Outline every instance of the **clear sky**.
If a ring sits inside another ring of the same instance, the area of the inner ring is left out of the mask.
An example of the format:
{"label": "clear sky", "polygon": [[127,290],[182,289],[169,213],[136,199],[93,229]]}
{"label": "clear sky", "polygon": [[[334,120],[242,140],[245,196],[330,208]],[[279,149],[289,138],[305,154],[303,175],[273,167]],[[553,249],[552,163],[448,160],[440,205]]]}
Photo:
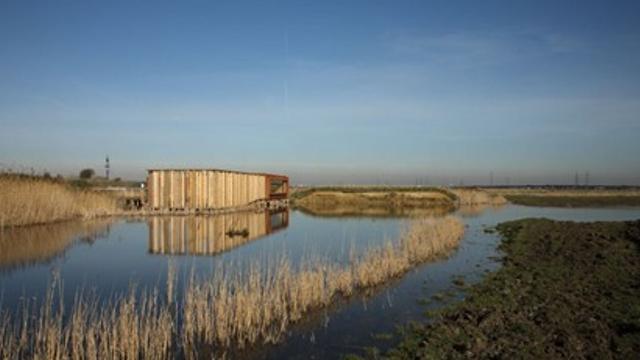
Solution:
{"label": "clear sky", "polygon": [[0,167],[45,169],[53,173],[74,174],[84,167],[93,167],[101,174],[105,153],[110,155],[114,176],[142,179],[148,167],[213,167],[289,173],[295,183],[488,183],[492,171],[495,183],[566,183],[588,171],[592,183],[640,184],[640,1],[296,1],[162,2],[156,1],[1,1],[0,6]]}

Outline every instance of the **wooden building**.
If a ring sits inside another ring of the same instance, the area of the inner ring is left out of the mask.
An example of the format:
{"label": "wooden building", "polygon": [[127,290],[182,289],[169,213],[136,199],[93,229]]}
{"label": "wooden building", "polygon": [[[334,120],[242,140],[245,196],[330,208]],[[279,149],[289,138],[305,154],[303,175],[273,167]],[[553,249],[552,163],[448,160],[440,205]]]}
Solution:
{"label": "wooden building", "polygon": [[210,216],[158,216],[150,218],[148,222],[149,230],[149,252],[153,254],[176,255],[213,255],[248,243],[287,227],[289,220],[288,211],[274,212],[264,211],[266,212],[240,212]]}
{"label": "wooden building", "polygon": [[157,210],[199,210],[233,208],[246,206],[256,202],[287,198],[289,189],[289,180],[287,176],[261,173],[253,173],[213,169],[149,169],[147,183],[147,201],[150,208]]}

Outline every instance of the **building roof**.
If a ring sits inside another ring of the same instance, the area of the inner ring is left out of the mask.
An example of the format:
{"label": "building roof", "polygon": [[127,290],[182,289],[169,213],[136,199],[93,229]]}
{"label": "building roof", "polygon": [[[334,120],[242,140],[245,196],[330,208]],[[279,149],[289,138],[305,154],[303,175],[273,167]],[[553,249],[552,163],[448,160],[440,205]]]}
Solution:
{"label": "building roof", "polygon": [[232,170],[213,168],[151,168],[146,170],[148,172],[163,171],[211,171],[220,172],[241,174],[250,175],[265,176],[272,177],[289,178],[285,175],[269,173],[251,172]]}

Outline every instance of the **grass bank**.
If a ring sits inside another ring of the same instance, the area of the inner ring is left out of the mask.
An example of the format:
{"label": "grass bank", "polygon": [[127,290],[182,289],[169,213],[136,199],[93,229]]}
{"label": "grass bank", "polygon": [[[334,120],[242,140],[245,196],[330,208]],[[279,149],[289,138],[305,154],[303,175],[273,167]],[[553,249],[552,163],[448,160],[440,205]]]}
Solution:
{"label": "grass bank", "polygon": [[550,187],[512,188],[493,188],[487,189],[487,192],[494,194],[503,196],[512,203],[520,205],[533,206],[566,207],[596,207],[619,206],[640,206],[640,189],[633,187]]}
{"label": "grass bank", "polygon": [[471,289],[464,301],[436,313],[433,323],[415,328],[402,344],[389,355],[393,358],[533,358],[612,358],[627,359],[636,357],[640,350],[640,222],[600,222],[588,223],[558,222],[542,219],[528,219],[501,224],[498,229],[504,238],[501,248],[505,253],[504,266]]}
{"label": "grass bank", "polygon": [[515,204],[521,205],[547,207],[596,207],[619,206],[640,206],[640,195],[594,195],[584,194],[582,195],[505,195],[506,199]]}
{"label": "grass bank", "polygon": [[116,198],[107,194],[77,188],[63,182],[43,178],[14,175],[0,175],[0,228],[6,226],[18,226],[38,224],[74,219],[85,219],[114,214],[120,211]]}
{"label": "grass bank", "polygon": [[297,189],[291,193],[291,200],[294,205],[313,207],[328,207],[336,205],[364,208],[391,208],[416,208],[453,206],[456,200],[456,196],[444,188],[430,187],[398,187],[376,186],[346,186],[344,187],[316,187]]}
{"label": "grass bank", "polygon": [[505,205],[508,201],[501,195],[496,193],[492,193],[479,188],[454,188],[449,191],[456,197],[456,201],[459,206],[498,206]]}
{"label": "grass bank", "polygon": [[231,272],[219,268],[210,279],[191,279],[186,286],[184,298],[176,301],[173,291],[175,274],[169,272],[166,299],[162,299],[157,290],[138,292],[134,287],[125,296],[115,297],[105,305],[93,298],[77,294],[71,313],[65,314],[52,290],[42,305],[28,304],[16,312],[0,316],[0,358],[82,359],[86,358],[125,359],[211,358],[230,350],[243,348],[254,344],[278,342],[286,333],[289,326],[313,311],[325,307],[338,298],[348,297],[354,292],[370,288],[402,275],[413,267],[430,259],[443,256],[456,248],[464,232],[464,226],[458,218],[448,217],[436,219],[422,219],[413,221],[398,241],[389,243],[381,248],[374,248],[353,259],[349,265],[336,265],[320,260],[308,262],[294,270],[286,258],[281,259],[274,268],[261,268],[258,264],[245,273]]}
{"label": "grass bank", "polygon": [[292,191],[291,197],[293,200],[308,196],[308,195],[319,192],[333,192],[345,194],[374,193],[439,193],[455,201],[455,196],[451,192],[444,188],[439,187],[419,186],[377,186],[355,185],[353,186],[322,186],[298,188]]}
{"label": "grass bank", "polygon": [[445,213],[455,208],[455,196],[443,189],[435,188],[373,187],[351,187],[339,188],[327,187],[325,188],[314,188],[297,191],[292,194],[292,203],[294,207],[311,214],[322,216],[345,216],[364,215],[384,217],[402,216],[406,214],[418,214],[425,209],[440,209]]}
{"label": "grass bank", "polygon": [[316,187],[293,190],[291,197],[293,206],[298,209],[311,215],[332,217],[339,216],[408,217],[443,215],[459,207],[482,206],[498,206],[506,204],[507,200],[499,194],[488,192],[479,188],[454,188],[422,187],[403,187],[399,186],[389,187],[352,186],[348,187]]}

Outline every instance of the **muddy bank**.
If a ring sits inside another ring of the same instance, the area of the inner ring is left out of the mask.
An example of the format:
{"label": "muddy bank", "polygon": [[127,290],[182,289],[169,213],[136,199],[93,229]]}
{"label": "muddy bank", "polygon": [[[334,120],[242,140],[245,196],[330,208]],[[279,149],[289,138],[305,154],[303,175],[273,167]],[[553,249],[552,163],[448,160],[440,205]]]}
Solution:
{"label": "muddy bank", "polygon": [[504,238],[501,249],[505,254],[503,267],[469,290],[467,299],[435,314],[433,323],[414,328],[398,348],[388,355],[393,358],[618,358],[633,358],[640,350],[640,222],[599,222],[589,223],[559,222],[542,219],[527,219],[502,224],[498,229]]}

